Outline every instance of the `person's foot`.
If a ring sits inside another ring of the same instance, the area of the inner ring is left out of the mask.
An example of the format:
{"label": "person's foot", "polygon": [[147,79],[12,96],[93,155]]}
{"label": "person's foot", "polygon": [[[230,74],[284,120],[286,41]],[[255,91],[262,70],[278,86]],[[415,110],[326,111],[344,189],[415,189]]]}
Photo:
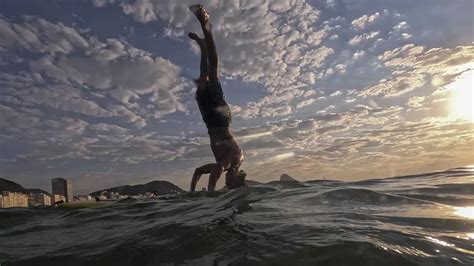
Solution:
{"label": "person's foot", "polygon": [[189,38],[194,40],[198,42],[202,39],[197,35],[197,34],[193,32],[189,32],[188,35]]}
{"label": "person's foot", "polygon": [[209,20],[209,15],[208,13],[201,4],[195,4],[197,5],[193,5],[189,6],[190,11],[193,12],[201,24],[206,24]]}
{"label": "person's foot", "polygon": [[204,39],[200,38],[197,34],[193,32],[189,32],[188,35],[189,38],[195,41],[200,45],[203,45],[204,43]]}

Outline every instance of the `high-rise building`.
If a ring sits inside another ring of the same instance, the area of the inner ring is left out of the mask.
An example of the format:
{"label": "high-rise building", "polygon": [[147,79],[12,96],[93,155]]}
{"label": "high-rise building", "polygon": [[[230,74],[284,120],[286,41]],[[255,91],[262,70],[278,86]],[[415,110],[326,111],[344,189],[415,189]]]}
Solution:
{"label": "high-rise building", "polygon": [[52,194],[55,195],[61,195],[65,197],[66,201],[67,202],[71,202],[73,201],[72,182],[73,181],[66,180],[62,178],[56,178],[52,179]]}
{"label": "high-rise building", "polygon": [[1,202],[0,206],[3,208],[26,207],[28,207],[28,196],[24,194],[20,193],[4,191],[3,192],[0,198]]}

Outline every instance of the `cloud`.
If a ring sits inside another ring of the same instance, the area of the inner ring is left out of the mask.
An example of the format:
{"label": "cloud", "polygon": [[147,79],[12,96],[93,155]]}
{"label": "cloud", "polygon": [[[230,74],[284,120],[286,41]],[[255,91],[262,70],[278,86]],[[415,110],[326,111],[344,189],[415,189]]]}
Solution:
{"label": "cloud", "polygon": [[97,7],[103,7],[107,5],[115,2],[115,0],[92,0],[93,5]]}
{"label": "cloud", "polygon": [[68,54],[78,49],[86,49],[89,45],[88,43],[77,30],[66,26],[60,23],[56,24],[51,23],[41,18],[30,18],[22,25],[9,22],[7,19],[0,17],[0,30],[1,44],[4,49],[3,52],[13,52],[21,47],[31,52],[38,53],[59,53]]}
{"label": "cloud", "polygon": [[[170,61],[160,57],[154,57],[149,53],[135,48],[126,42],[115,39],[108,39],[103,43],[95,37],[86,35],[73,28],[60,24],[55,24],[40,18],[28,17],[22,25],[0,19],[0,45],[5,48],[4,54],[8,55],[17,54],[20,58],[25,51],[35,54],[34,59],[23,59],[29,66],[28,72],[12,73],[2,73],[10,79],[3,82],[4,89],[0,97],[6,101],[14,99],[24,104],[42,106],[64,111],[95,117],[121,117],[139,127],[146,126],[146,119],[163,117],[164,115],[179,111],[185,111],[186,107],[181,102],[182,92],[189,83],[180,77],[181,69]],[[52,81],[52,85],[44,85]],[[15,66],[15,61],[9,63]]]}
{"label": "cloud", "polygon": [[[473,50],[464,32],[438,31],[438,27],[402,12],[406,5],[386,8],[394,11],[381,11],[380,6],[359,2],[326,1],[327,6],[320,2],[299,0],[285,1],[224,1],[210,0],[203,3],[211,13],[224,83],[231,79],[230,86],[244,86],[245,95],[238,95],[230,106],[234,116],[234,132],[246,155],[245,167],[252,179],[268,180],[284,171],[305,179],[325,175],[331,178],[359,178],[385,174],[403,165],[404,172],[415,164],[424,165],[441,153],[453,163],[467,160],[474,144],[472,124],[447,118],[449,93],[444,87],[472,67]],[[200,32],[198,24],[187,8],[189,1],[153,0],[91,0],[91,6],[77,9],[83,19],[79,24],[56,17],[52,20],[33,17],[0,18],[0,133],[2,173],[19,172],[29,168],[37,176],[65,175],[82,176],[83,180],[112,177],[107,187],[119,182],[127,183],[127,176],[141,180],[159,177],[180,180],[199,164],[214,160],[204,125],[193,120],[199,116],[191,94],[192,83],[184,78],[197,70],[188,57],[173,52],[190,44],[185,35],[189,31]],[[443,27],[462,28],[458,20],[443,19]],[[87,15],[96,13],[105,14],[99,25]],[[158,47],[149,47],[149,38],[159,39]],[[120,23],[109,26],[107,21],[125,17]],[[190,52],[196,55],[199,51],[191,43]],[[86,8],[102,8],[91,13]],[[354,19],[352,14],[363,14]]]}
{"label": "cloud", "polygon": [[367,96],[384,95],[384,97],[391,97],[398,96],[422,87],[431,85],[432,77],[436,77],[446,83],[452,82],[454,78],[472,67],[471,63],[474,58],[474,47],[470,46],[461,46],[453,48],[434,48],[425,51],[423,47],[415,46],[410,44],[405,46],[384,52],[379,58],[385,66],[392,70],[392,78],[381,80],[376,84],[363,89],[358,94],[358,96]]}
{"label": "cloud", "polygon": [[425,97],[420,96],[422,97],[415,96],[415,97],[410,98],[408,102],[408,106],[413,107],[421,107],[423,102],[424,102],[425,98]]}
{"label": "cloud", "polygon": [[313,99],[308,99],[300,102],[296,105],[296,109],[299,109],[304,107],[310,105],[316,101],[316,99],[312,98]]}
{"label": "cloud", "polygon": [[10,107],[4,105],[0,105],[0,118],[1,116],[0,123],[3,129],[9,131],[14,131],[18,132],[21,130],[30,128],[33,125],[37,125],[40,120],[36,117],[32,116],[27,113],[18,111]]}
{"label": "cloud", "polygon": [[[381,17],[380,13],[378,12],[377,12],[373,14],[368,16],[369,15],[364,15],[358,18],[353,20],[351,23],[354,28],[358,29],[362,29],[366,27],[368,25],[375,22],[375,21]],[[388,13],[387,9],[386,11],[385,9],[383,13]]]}
{"label": "cloud", "polygon": [[123,40],[113,39],[102,40],[83,29],[50,22],[42,18],[24,17],[14,23],[0,16],[0,61],[8,65],[0,70],[0,139],[6,152],[2,152],[0,159],[11,164],[2,166],[2,173],[13,167],[26,167],[30,169],[54,169],[67,173],[83,165],[85,161],[91,161],[113,168],[117,165],[142,164],[160,161],[166,166],[166,161],[177,159],[193,151],[193,146],[176,138],[157,134],[159,120],[166,115],[187,110],[183,100],[184,91],[190,89],[191,82],[181,77],[181,68],[168,60],[137,48]]}
{"label": "cloud", "polygon": [[[321,43],[331,33],[332,29],[328,24],[315,25],[319,18],[320,11],[302,0],[288,1],[265,1],[254,2],[226,1],[207,1],[203,3],[211,14],[211,19],[220,57],[222,74],[230,78],[238,78],[244,81],[260,83],[266,87],[268,93],[267,97],[248,104],[242,112],[242,116],[247,118],[259,116],[284,116],[292,113],[293,106],[283,108],[276,105],[292,103],[295,96],[302,93],[315,83],[314,71],[322,69],[327,57],[334,52],[331,48],[325,46]],[[189,2],[184,0],[174,1],[148,0],[122,4],[124,13],[133,17],[138,22],[147,23],[157,20],[161,20],[167,24],[168,31],[177,32],[195,31],[199,32],[198,23],[188,9]],[[281,97],[282,93],[291,90],[297,92]]]}
{"label": "cloud", "polygon": [[355,36],[349,40],[349,44],[353,46],[359,45],[360,43],[373,39],[379,35],[381,33],[378,31],[373,31],[375,32],[365,33]]}

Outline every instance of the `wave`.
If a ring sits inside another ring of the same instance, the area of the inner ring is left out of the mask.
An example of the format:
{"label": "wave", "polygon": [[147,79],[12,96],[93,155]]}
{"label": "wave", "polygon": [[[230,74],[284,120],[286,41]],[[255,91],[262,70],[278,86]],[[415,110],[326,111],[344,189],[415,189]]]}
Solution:
{"label": "wave", "polygon": [[408,191],[420,193],[420,194],[427,193],[445,194],[464,195],[473,195],[474,193],[474,183],[458,183],[456,184],[440,184],[430,187],[426,187],[416,188],[409,190]]}
{"label": "wave", "polygon": [[469,211],[474,202],[474,184],[471,168],[385,179],[355,182],[345,182],[329,180],[318,180],[306,182],[295,182],[279,181],[227,192],[207,193],[189,193],[167,200],[127,200],[91,208],[71,210],[59,209],[0,209],[0,264],[7,265],[241,265],[474,265],[474,255],[472,247],[474,215],[456,210],[463,209]]}
{"label": "wave", "polygon": [[433,202],[403,196],[399,195],[393,195],[385,193],[376,192],[368,189],[356,188],[341,188],[339,189],[329,190],[313,196],[309,198],[304,199],[304,201],[320,202],[323,201],[328,202],[334,205],[339,204],[345,204],[349,203],[354,204],[379,205],[388,205],[411,204],[433,204]]}

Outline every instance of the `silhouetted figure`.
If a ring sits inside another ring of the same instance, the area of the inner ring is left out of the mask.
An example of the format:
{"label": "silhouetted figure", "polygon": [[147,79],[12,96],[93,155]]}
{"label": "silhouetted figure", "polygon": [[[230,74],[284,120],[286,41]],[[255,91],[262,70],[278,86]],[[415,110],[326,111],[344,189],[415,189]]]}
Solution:
{"label": "silhouetted figure", "polygon": [[218,58],[215,44],[211,30],[211,25],[209,21],[209,15],[202,5],[194,5],[189,8],[195,15],[200,22],[204,35],[204,39],[200,38],[196,33],[190,33],[187,35],[199,45],[201,51],[200,72],[200,76],[195,82],[197,86],[196,99],[203,119],[207,127],[210,138],[211,146],[216,162],[204,165],[196,169],[192,178],[191,187],[191,191],[195,191],[196,185],[202,174],[210,174],[208,186],[208,191],[214,191],[217,182],[223,172],[226,172],[226,186],[230,189],[245,186],[245,179],[246,173],[242,170],[238,171],[244,159],[242,151],[240,147],[234,138],[230,130],[231,120],[231,112],[229,106],[226,102],[218,76]]}

